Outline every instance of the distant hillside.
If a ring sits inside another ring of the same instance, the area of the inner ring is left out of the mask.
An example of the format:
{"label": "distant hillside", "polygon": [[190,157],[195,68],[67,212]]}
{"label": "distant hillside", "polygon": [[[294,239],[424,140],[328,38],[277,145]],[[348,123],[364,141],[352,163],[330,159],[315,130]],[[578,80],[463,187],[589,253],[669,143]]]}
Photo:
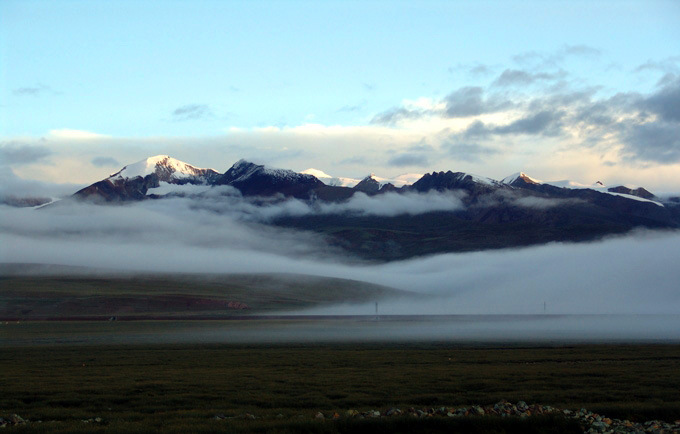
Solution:
{"label": "distant hillside", "polygon": [[26,264],[20,265],[0,264],[0,319],[104,319],[110,317],[123,318],[184,318],[223,317],[237,315],[268,314],[342,303],[366,303],[388,298],[414,296],[409,292],[359,281],[297,274],[216,274],[204,275],[182,274],[121,274],[109,272],[104,274],[94,269]]}

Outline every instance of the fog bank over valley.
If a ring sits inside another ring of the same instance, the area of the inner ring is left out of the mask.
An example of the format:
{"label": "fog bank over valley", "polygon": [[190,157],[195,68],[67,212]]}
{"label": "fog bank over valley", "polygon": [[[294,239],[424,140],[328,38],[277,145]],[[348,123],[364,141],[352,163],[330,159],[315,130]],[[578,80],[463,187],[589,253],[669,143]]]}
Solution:
{"label": "fog bank over valley", "polygon": [[[204,273],[294,273],[362,280],[422,294],[416,301],[381,300],[380,314],[540,314],[544,312],[552,314],[675,314],[680,311],[680,270],[677,265],[680,254],[680,233],[671,231],[658,232],[642,231],[597,242],[570,244],[554,243],[536,247],[438,255],[388,263],[362,262],[327,244],[320,235],[260,225],[250,218],[247,201],[228,212],[209,210],[195,200],[179,198],[143,202],[122,206],[79,205],[34,209],[0,208],[0,262],[57,264],[135,271]],[[373,304],[363,306],[339,306],[306,312],[324,314],[371,314]],[[296,205],[289,201],[271,207]]]}

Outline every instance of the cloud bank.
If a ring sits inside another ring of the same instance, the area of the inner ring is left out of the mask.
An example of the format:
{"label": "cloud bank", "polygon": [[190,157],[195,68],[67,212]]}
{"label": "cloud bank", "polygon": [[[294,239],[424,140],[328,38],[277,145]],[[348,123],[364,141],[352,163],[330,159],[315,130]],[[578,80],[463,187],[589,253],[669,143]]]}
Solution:
{"label": "cloud bank", "polygon": [[[326,244],[321,236],[264,226],[227,214],[197,206],[194,201],[179,198],[175,200],[149,201],[133,205],[108,207],[87,205],[68,207],[50,207],[37,210],[0,207],[0,262],[27,262],[166,272],[217,273],[242,272],[287,272],[362,280],[422,293],[418,300],[406,303],[381,301],[381,314],[511,314],[542,313],[545,302],[549,313],[588,314],[675,314],[680,308],[680,294],[677,290],[680,274],[677,264],[680,253],[680,234],[640,232],[631,236],[584,244],[552,244],[539,247],[460,254],[448,254],[379,265],[360,263]],[[371,306],[334,307],[336,313],[362,312]]]}

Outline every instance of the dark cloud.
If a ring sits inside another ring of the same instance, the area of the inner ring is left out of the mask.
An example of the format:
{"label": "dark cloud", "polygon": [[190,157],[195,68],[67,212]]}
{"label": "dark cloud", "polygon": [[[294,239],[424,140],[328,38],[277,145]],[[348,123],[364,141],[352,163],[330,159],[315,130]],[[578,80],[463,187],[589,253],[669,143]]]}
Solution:
{"label": "dark cloud", "polygon": [[506,86],[524,86],[533,84],[542,81],[552,81],[564,77],[565,73],[562,71],[555,73],[540,72],[538,73],[531,73],[523,70],[513,69],[507,69],[494,81],[494,85],[503,87]]}
{"label": "dark cloud", "polygon": [[660,60],[649,60],[635,68],[634,72],[658,71],[666,73],[671,72],[678,72],[679,68],[678,65],[680,62],[680,56],[673,56],[668,58]]}
{"label": "dark cloud", "polygon": [[512,107],[512,103],[508,100],[490,98],[484,98],[484,90],[480,87],[464,87],[450,93],[442,100],[446,103],[445,116],[450,117],[466,117],[495,112]]}
{"label": "dark cloud", "polygon": [[617,94],[607,99],[593,100],[598,88],[589,88],[576,91],[546,94],[524,102],[515,102],[510,99],[503,100],[497,97],[492,104],[497,107],[512,107],[524,113],[520,118],[506,124],[486,123],[480,120],[473,121],[467,128],[448,137],[450,142],[465,145],[460,151],[476,151],[475,147],[469,147],[469,143],[490,140],[495,136],[510,135],[528,135],[549,137],[566,136],[572,133],[564,127],[568,126],[579,131],[581,144],[593,146],[601,141],[605,135],[615,134],[620,130],[619,119],[630,115],[636,105],[639,105],[641,96],[637,94]]}
{"label": "dark cloud", "polygon": [[91,160],[92,164],[98,167],[116,167],[121,166],[121,163],[120,163],[115,159],[111,157],[96,157]]}
{"label": "dark cloud", "polygon": [[470,124],[466,130],[462,133],[462,137],[466,139],[472,139],[483,138],[488,136],[493,133],[492,129],[488,128],[486,124],[482,121],[476,120]]}
{"label": "dark cloud", "polygon": [[589,88],[578,90],[565,90],[555,91],[544,96],[534,99],[529,105],[529,110],[537,110],[558,108],[566,106],[580,105],[589,104],[594,96],[600,89],[599,87],[589,87]]}
{"label": "dark cloud", "polygon": [[[619,149],[620,155],[629,162],[634,161],[638,164],[674,164],[680,161],[680,73],[678,68],[679,56],[658,62],[650,61],[638,67],[639,71],[651,69],[665,72],[655,92],[648,94],[633,92],[623,92],[604,97],[598,95],[603,87],[595,86],[573,88],[573,84],[564,80],[566,74],[559,63],[569,56],[601,56],[598,49],[582,45],[572,45],[551,53],[529,52],[516,56],[515,60],[529,64],[533,62],[533,66],[505,69],[492,84],[497,87],[492,93],[480,86],[470,86],[457,89],[438,102],[438,108],[423,109],[406,106],[396,107],[376,116],[372,122],[393,125],[403,120],[427,117],[454,118],[468,118],[512,109],[518,112],[520,117],[509,123],[492,123],[477,119],[461,132],[442,131],[439,135],[443,148],[455,157],[478,162],[481,156],[497,153],[497,149],[488,146],[490,140],[506,135],[528,135],[536,137],[559,137],[578,141],[578,146],[604,149],[622,145]],[[547,84],[541,93],[525,99],[510,92],[500,92],[504,87],[533,85],[542,82]],[[407,156],[394,156],[390,164],[415,161],[418,153],[429,149],[406,148]],[[459,64],[458,70],[465,70]]]}
{"label": "dark cloud", "polygon": [[462,133],[455,135],[463,140],[478,139],[487,138],[492,135],[524,134],[531,135],[556,136],[562,133],[563,120],[565,113],[561,111],[549,111],[545,110],[530,114],[509,124],[499,126],[486,124],[480,121],[476,121],[470,124]]}
{"label": "dark cloud", "polygon": [[680,162],[680,130],[679,125],[675,123],[659,122],[652,122],[648,123],[634,124],[626,127],[623,134],[623,140],[626,147],[627,159],[649,161],[665,164]]}
{"label": "dark cloud", "polygon": [[419,153],[402,153],[393,157],[386,163],[390,166],[397,167],[415,166],[424,167],[429,166],[429,162],[428,158],[424,155]]}
{"label": "dark cloud", "polygon": [[680,162],[680,79],[675,78],[649,97],[634,93],[621,95],[608,101],[609,105],[618,108],[619,112],[630,114],[625,119],[614,124],[610,129],[617,131],[625,147],[622,152],[627,160],[672,164]]}
{"label": "dark cloud", "polygon": [[46,147],[42,146],[29,145],[13,142],[8,143],[4,143],[0,145],[0,164],[9,165],[22,165],[34,163],[51,155],[53,152]]}
{"label": "dark cloud", "polygon": [[[655,113],[660,116],[663,120],[675,122],[680,122],[680,78],[676,78],[675,80],[668,83],[660,90],[648,98],[643,102],[642,106]],[[680,131],[678,133],[680,136]]]}
{"label": "dark cloud", "polygon": [[577,125],[581,125],[585,128],[590,128],[595,127],[599,128],[611,126],[616,123],[613,112],[605,102],[597,102],[583,107],[580,109],[573,119]]}
{"label": "dark cloud", "polygon": [[412,109],[404,107],[395,107],[377,115],[370,122],[374,124],[393,125],[405,119],[419,119],[428,116],[439,116],[451,118],[469,117],[484,114],[493,113],[514,107],[514,103],[508,99],[497,97],[485,97],[483,87],[469,86],[457,89],[449,94],[441,101],[445,106],[444,110],[436,109],[429,110],[417,109]]}
{"label": "dark cloud", "polygon": [[178,121],[197,120],[201,119],[212,118],[214,115],[211,109],[208,105],[204,104],[190,104],[179,107],[172,112],[172,118],[174,121]]}
{"label": "dark cloud", "polygon": [[404,119],[417,119],[423,117],[427,112],[420,110],[411,110],[404,107],[394,107],[373,117],[371,121],[372,124],[393,125]]}
{"label": "dark cloud", "polygon": [[560,134],[562,127],[562,120],[564,116],[564,112],[542,111],[530,115],[515,121],[505,126],[497,127],[492,130],[496,134],[529,134],[536,135],[555,136]]}

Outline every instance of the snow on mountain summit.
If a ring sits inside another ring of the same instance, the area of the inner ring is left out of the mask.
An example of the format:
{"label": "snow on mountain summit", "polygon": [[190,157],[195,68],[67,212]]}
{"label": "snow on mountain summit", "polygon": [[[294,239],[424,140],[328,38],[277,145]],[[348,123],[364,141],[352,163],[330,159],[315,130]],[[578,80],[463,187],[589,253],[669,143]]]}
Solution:
{"label": "snow on mountain summit", "polygon": [[329,175],[321,170],[313,168],[309,168],[299,173],[312,175],[319,179],[323,179],[334,178],[330,175]]}
{"label": "snow on mountain summit", "polygon": [[174,180],[177,181],[189,181],[208,176],[214,176],[219,174],[215,170],[211,169],[198,168],[166,155],[157,155],[126,166],[118,172],[111,175],[108,179],[113,182],[128,179],[133,179],[139,177],[143,178],[152,174],[156,174],[160,181],[170,182]]}
{"label": "snow on mountain summit", "polygon": [[314,176],[326,185],[331,186],[349,187],[353,187],[361,181],[353,178],[337,177],[328,174],[321,170],[313,168],[309,168],[299,173]]}
{"label": "snow on mountain summit", "polygon": [[422,174],[417,174],[411,173],[403,174],[393,178],[384,178],[371,174],[367,177],[361,179],[345,177],[338,177],[328,174],[320,169],[310,168],[299,173],[309,174],[314,176],[325,184],[331,186],[339,186],[352,188],[367,178],[371,178],[378,182],[382,186],[389,183],[397,187],[401,187],[412,184],[422,177]]}
{"label": "snow on mountain summit", "polygon": [[515,181],[520,180],[524,181],[525,183],[532,184],[541,184],[544,182],[531,177],[523,172],[518,172],[511,175],[501,180],[501,183],[509,185],[512,185]]}

